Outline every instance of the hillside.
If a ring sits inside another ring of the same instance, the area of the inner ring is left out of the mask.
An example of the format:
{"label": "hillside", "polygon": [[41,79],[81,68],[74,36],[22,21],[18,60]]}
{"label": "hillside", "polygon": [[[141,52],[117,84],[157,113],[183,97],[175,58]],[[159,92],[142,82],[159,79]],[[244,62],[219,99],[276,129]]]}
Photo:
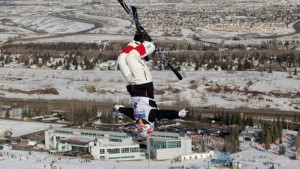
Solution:
{"label": "hillside", "polygon": [[[292,78],[288,78],[288,73],[284,72],[272,72],[274,73],[247,71],[232,72],[222,71],[199,71],[191,72],[185,71],[181,73],[184,79],[182,81],[178,81],[171,71],[152,71],[154,81],[156,98],[157,102],[162,102],[171,101],[166,104],[173,104],[185,106],[210,107],[233,108],[270,109],[293,111],[299,110],[300,106],[300,94],[299,75],[293,75]],[[63,70],[54,70],[15,68],[0,68],[0,97],[8,98],[37,99],[44,99],[48,100],[55,99],[69,99],[99,101],[100,102],[129,103],[129,96],[125,88],[126,82],[119,71],[83,71],[75,70],[71,71]]]}

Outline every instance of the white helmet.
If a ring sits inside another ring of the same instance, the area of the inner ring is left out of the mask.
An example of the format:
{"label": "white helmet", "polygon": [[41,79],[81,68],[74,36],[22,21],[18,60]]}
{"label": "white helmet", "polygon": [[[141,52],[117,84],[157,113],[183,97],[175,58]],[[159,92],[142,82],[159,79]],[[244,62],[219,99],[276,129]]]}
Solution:
{"label": "white helmet", "polygon": [[154,129],[154,124],[145,124],[145,126],[143,127],[138,128],[138,133],[140,136],[145,138],[146,137],[150,136],[152,133]]}

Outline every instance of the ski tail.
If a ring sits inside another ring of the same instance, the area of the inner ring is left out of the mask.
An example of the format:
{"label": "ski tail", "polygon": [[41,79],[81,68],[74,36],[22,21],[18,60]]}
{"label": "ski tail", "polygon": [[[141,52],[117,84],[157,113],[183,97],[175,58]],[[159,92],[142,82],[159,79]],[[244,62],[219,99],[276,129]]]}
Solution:
{"label": "ski tail", "polygon": [[134,19],[135,18],[136,18],[136,22],[140,23],[138,18],[137,9],[135,6],[131,6],[132,11]]}
{"label": "ski tail", "polygon": [[126,3],[122,0],[118,0],[118,1],[127,13],[130,14],[130,10]]}
{"label": "ski tail", "polygon": [[149,35],[145,30],[138,20],[137,9],[135,6],[131,6],[131,10],[124,1],[125,0],[118,0],[118,1],[127,13],[128,13],[135,24],[138,31],[143,34],[147,36],[147,39],[153,42],[156,48],[156,50],[159,55],[164,62],[167,63],[168,67],[172,70],[179,80],[182,80],[182,76],[181,75],[173,66],[170,60],[165,56],[157,45],[152,39]]}

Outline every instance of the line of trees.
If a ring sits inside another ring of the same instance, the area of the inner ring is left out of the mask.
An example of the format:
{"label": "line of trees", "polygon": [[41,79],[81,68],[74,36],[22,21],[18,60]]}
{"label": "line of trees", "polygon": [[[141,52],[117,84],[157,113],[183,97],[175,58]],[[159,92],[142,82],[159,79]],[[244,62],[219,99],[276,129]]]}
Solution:
{"label": "line of trees", "polygon": [[222,124],[229,125],[242,125],[253,126],[254,123],[253,118],[252,116],[242,116],[240,112],[218,112],[214,114],[214,118],[216,121],[220,121]]}
{"label": "line of trees", "polygon": [[[202,65],[206,65],[210,68],[220,65],[223,70],[227,70],[231,69],[233,65],[237,65],[233,61],[238,59],[237,70],[245,70],[254,68],[253,60],[258,60],[260,64],[268,64],[270,65],[276,63],[278,67],[296,67],[300,65],[300,51],[294,50],[279,50],[269,49],[268,45],[273,46],[269,43],[265,49],[256,48],[253,50],[248,51],[243,49],[239,50],[234,50],[235,48],[220,52],[219,51],[217,45],[206,45],[200,42],[196,43],[189,43],[185,41],[158,41],[158,44],[164,52],[165,51],[169,58],[173,58],[180,63],[185,62],[195,63],[197,71]],[[1,52],[0,61],[5,61],[5,64],[10,63],[12,60],[9,55],[16,54],[20,54],[19,62],[25,62],[28,66],[30,57],[33,61],[33,64],[37,64],[39,58],[42,58],[43,64],[46,64],[50,58],[58,58],[65,57],[64,65],[73,64],[73,65],[86,64],[90,64],[87,69],[92,69],[95,62],[101,61],[101,62],[109,60],[116,60],[116,59],[120,52],[128,42],[124,41],[112,41],[105,44],[64,42],[54,43],[25,43],[4,45]],[[91,60],[93,61],[86,62],[86,60]],[[156,59],[159,57],[154,57],[154,61]]]}
{"label": "line of trees", "polygon": [[194,121],[202,122],[200,121],[204,120],[202,118],[202,112],[197,112],[192,109],[190,110],[188,109],[189,114],[188,112],[185,118],[185,120]]}
{"label": "line of trees", "polygon": [[102,112],[101,117],[101,123],[112,124],[118,123],[119,121],[119,117],[117,113],[109,112]]}
{"label": "line of trees", "polygon": [[69,121],[74,125],[78,126],[79,125],[83,125],[91,121],[96,117],[97,113],[97,108],[96,106],[89,103],[87,103],[84,105],[76,101],[76,102],[74,101],[73,103],[69,103],[69,105],[66,105],[65,111],[62,118],[63,118],[68,121]]}
{"label": "line of trees", "polygon": [[27,117],[27,118],[31,118],[37,116],[45,115],[49,114],[49,110],[47,106],[36,106],[32,107],[25,107],[22,111],[22,115],[21,113],[22,118]]}

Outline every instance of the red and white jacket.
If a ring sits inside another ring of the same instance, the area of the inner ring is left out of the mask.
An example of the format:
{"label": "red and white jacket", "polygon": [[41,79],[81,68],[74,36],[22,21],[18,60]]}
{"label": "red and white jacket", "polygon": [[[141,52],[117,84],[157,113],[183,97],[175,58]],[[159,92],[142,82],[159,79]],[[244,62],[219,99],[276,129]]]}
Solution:
{"label": "red and white jacket", "polygon": [[152,77],[149,69],[144,59],[141,59],[151,54],[155,51],[155,47],[154,44],[146,41],[142,43],[140,43],[136,41],[132,41],[124,48],[122,52],[119,56],[118,59],[118,63],[121,71],[123,75],[129,84],[135,84],[137,85],[152,82]]}

